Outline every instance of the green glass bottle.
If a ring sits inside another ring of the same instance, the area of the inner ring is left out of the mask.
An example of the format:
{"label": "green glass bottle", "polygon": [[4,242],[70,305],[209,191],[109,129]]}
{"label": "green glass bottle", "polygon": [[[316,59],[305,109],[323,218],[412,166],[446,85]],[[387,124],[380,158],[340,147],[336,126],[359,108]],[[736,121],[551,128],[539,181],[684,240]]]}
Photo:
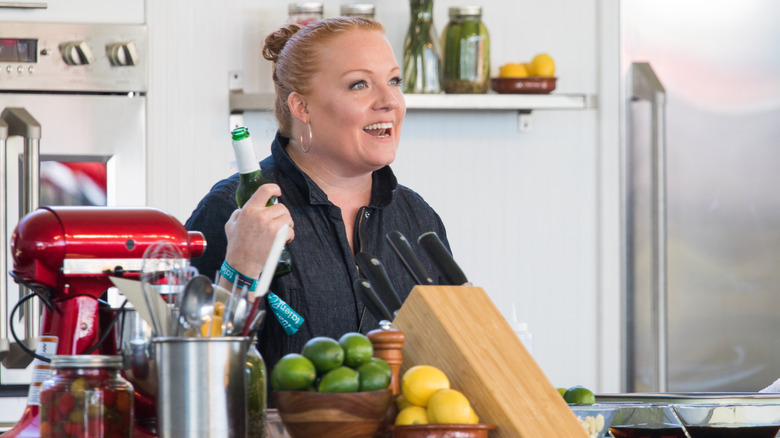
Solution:
{"label": "green glass bottle", "polygon": [[[238,168],[239,176],[239,182],[236,192],[236,202],[240,209],[251,197],[260,186],[269,182],[262,174],[260,167],[255,155],[254,150],[249,132],[246,127],[238,127],[232,131],[232,142]],[[275,272],[275,276],[279,277],[290,273],[292,269],[292,263],[290,254],[285,245],[280,256]],[[279,200],[275,197],[272,197],[267,204],[268,206],[276,204]]]}

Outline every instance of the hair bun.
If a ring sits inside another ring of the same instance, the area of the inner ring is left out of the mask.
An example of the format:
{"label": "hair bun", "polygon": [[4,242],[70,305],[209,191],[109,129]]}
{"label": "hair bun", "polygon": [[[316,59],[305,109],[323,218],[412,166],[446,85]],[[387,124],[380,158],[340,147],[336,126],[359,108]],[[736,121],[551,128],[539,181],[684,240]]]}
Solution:
{"label": "hair bun", "polygon": [[297,24],[288,24],[267,36],[264,42],[264,46],[262,52],[263,57],[267,60],[274,62],[278,60],[280,54],[284,47],[291,37],[301,29],[301,26]]}

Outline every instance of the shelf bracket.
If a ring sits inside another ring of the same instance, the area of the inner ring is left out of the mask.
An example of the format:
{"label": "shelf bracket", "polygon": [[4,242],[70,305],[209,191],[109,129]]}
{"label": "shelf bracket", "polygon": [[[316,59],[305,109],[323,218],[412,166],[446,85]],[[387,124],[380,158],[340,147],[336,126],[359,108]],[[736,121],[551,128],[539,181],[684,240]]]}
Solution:
{"label": "shelf bracket", "polygon": [[519,110],[518,113],[518,131],[522,133],[523,132],[527,132],[531,131],[532,127],[532,115],[530,110]]}

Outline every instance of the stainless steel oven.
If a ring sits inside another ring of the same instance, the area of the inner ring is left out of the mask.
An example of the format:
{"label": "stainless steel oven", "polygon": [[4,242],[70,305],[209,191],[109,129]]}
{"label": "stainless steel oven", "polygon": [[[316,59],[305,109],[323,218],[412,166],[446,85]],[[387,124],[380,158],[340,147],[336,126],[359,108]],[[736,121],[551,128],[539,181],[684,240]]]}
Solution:
{"label": "stainless steel oven", "polygon": [[[10,336],[10,328],[30,348],[35,349],[39,310],[33,305],[18,310],[12,321],[9,317],[10,311],[25,292],[8,276],[11,260],[7,240],[19,218],[40,205],[85,204],[141,206],[146,204],[146,165],[147,30],[145,25],[129,24],[20,23],[0,21],[0,231],[0,359],[0,396],[25,398],[27,385],[31,382],[30,359]],[[7,415],[12,421],[19,418],[19,412],[0,408],[0,423]]]}

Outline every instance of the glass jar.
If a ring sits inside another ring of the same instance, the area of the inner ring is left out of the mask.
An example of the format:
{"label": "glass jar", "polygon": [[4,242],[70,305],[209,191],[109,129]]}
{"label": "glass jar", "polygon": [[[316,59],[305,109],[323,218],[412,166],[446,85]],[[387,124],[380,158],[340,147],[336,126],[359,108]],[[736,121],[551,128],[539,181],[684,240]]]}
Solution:
{"label": "glass jar", "polygon": [[133,386],[119,375],[122,364],[121,356],[83,355],[59,355],[52,358],[52,376],[42,384],[40,395],[40,436],[44,438],[57,436],[122,437],[127,438],[132,437],[134,416]]}
{"label": "glass jar", "polygon": [[247,351],[246,364],[247,404],[248,438],[265,438],[267,435],[267,419],[266,415],[267,401],[267,382],[266,367],[263,359],[256,347],[254,341],[251,341]]}
{"label": "glass jar", "polygon": [[447,93],[459,93],[470,94],[487,92],[490,85],[489,37],[487,29],[481,21],[482,10],[480,6],[449,7],[449,21],[443,33],[443,90]]}
{"label": "glass jar", "polygon": [[405,38],[403,58],[403,92],[408,93],[418,93],[437,94],[441,92],[441,55],[440,42],[436,33],[432,18],[433,0],[410,0],[411,18],[410,25]]}
{"label": "glass jar", "polygon": [[341,15],[347,17],[359,17],[371,19],[375,19],[375,5],[371,4],[342,4],[340,10]]}
{"label": "glass jar", "polygon": [[298,24],[304,26],[317,21],[323,18],[323,4],[319,2],[306,2],[302,3],[293,3],[288,5],[288,23]]}

